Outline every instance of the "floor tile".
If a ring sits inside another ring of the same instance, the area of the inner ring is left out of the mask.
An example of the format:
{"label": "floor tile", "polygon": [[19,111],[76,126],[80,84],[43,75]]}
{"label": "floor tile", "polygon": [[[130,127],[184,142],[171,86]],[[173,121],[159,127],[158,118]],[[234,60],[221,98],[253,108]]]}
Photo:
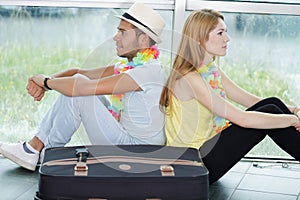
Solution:
{"label": "floor tile", "polygon": [[[22,183],[20,182],[32,183],[36,183],[38,180],[39,175],[38,171],[33,172],[25,169],[14,164],[8,165],[10,166],[1,165],[0,172],[0,180],[12,180]],[[9,162],[11,161],[6,161]]]}
{"label": "floor tile", "polygon": [[295,179],[279,177],[268,176],[262,175],[246,174],[245,176],[238,187],[238,189],[245,190],[250,190],[257,191],[274,193],[283,194],[293,195],[297,196],[299,194],[300,190],[300,179]]}
{"label": "floor tile", "polygon": [[231,197],[230,200],[297,200],[297,196],[280,194],[270,193],[259,192],[242,190],[236,190]]}
{"label": "floor tile", "polygon": [[34,184],[32,183],[21,182],[13,180],[7,179],[5,180],[1,180],[0,185],[0,189],[1,199],[6,200],[16,199],[21,196],[33,187]]}
{"label": "floor tile", "polygon": [[222,178],[213,184],[212,185],[212,186],[217,187],[223,188],[223,187],[227,188],[231,188],[235,189],[238,186],[245,175],[244,173],[240,173],[234,172],[229,171],[229,172],[225,174]]}
{"label": "floor tile", "polygon": [[231,167],[233,168],[229,170],[232,172],[246,173],[252,165],[252,162],[242,161],[238,162],[234,167]]}
{"label": "floor tile", "polygon": [[36,184],[32,186],[28,191],[24,192],[21,196],[16,199],[17,200],[33,200],[38,189],[38,184]]}
{"label": "floor tile", "polygon": [[212,200],[229,200],[230,198],[230,197],[234,191],[234,189],[222,187],[213,187],[213,186],[209,188],[209,199]]}
{"label": "floor tile", "polygon": [[[15,199],[17,199],[25,194],[28,194],[28,191],[32,190],[32,188],[36,186],[38,182],[38,175],[39,177],[38,171],[34,172],[32,172],[20,167],[14,163],[8,160],[1,157],[0,158],[0,191],[1,197],[0,199],[10,200]],[[33,195],[30,195],[26,197],[31,197],[26,199],[33,199]]]}

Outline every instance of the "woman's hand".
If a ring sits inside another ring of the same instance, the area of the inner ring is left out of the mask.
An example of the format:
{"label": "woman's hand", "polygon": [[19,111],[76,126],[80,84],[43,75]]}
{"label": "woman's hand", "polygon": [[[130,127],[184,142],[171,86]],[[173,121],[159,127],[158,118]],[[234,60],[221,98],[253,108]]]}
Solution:
{"label": "woman's hand", "polygon": [[300,125],[299,125],[295,126],[295,127],[298,132],[300,132]]}
{"label": "woman's hand", "polygon": [[300,132],[300,111],[296,112],[298,113],[294,113],[296,114],[292,116],[297,116],[294,118],[297,118],[296,122],[292,125],[296,128],[296,130]]}
{"label": "woman's hand", "polygon": [[300,119],[300,110],[296,112],[295,111],[295,115]]}

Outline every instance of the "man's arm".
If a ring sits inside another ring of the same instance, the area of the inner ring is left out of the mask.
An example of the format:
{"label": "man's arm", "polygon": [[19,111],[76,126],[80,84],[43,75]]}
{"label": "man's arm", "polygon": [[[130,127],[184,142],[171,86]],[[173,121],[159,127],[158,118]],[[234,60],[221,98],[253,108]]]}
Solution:
{"label": "man's arm", "polygon": [[91,69],[84,69],[76,68],[70,69],[51,75],[52,78],[56,78],[67,77],[72,76],[76,74],[81,74],[89,78],[90,79],[97,79],[113,75],[114,71],[114,66],[106,66],[108,67],[103,67]]}
{"label": "man's arm", "polygon": [[[99,79],[90,80],[79,76],[66,77],[49,79],[47,82],[48,87],[61,93],[67,96],[84,96],[93,95],[114,94],[123,93],[133,91],[140,91],[142,90],[138,84],[126,73],[123,73],[118,75],[106,77]],[[40,86],[44,88],[44,81],[46,76],[42,75],[38,75],[31,78],[32,82],[33,81]]]}
{"label": "man's arm", "polygon": [[[89,78],[90,79],[97,79],[113,75],[114,71],[114,66],[107,66],[109,67],[104,67],[92,69],[78,69],[76,68],[70,69],[51,75],[52,78],[56,78],[69,77],[73,76],[76,74],[81,74]],[[26,88],[29,94],[33,97],[35,101],[40,101],[44,96],[45,89],[42,87],[33,82],[32,79],[34,77],[30,77],[32,78],[29,78],[28,83]]]}

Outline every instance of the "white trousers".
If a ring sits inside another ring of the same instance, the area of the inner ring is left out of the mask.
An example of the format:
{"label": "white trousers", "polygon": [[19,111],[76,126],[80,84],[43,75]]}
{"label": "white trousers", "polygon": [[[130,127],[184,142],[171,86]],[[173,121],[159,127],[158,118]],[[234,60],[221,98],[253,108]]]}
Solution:
{"label": "white trousers", "polygon": [[93,96],[71,97],[60,95],[57,100],[44,117],[41,122],[37,131],[36,135],[44,144],[46,148],[63,146],[68,143],[73,135],[79,127],[82,122],[91,143],[105,145],[114,144],[143,144],[140,140],[131,136],[123,128],[119,123],[110,113],[107,108],[105,102],[106,98],[103,96]]}

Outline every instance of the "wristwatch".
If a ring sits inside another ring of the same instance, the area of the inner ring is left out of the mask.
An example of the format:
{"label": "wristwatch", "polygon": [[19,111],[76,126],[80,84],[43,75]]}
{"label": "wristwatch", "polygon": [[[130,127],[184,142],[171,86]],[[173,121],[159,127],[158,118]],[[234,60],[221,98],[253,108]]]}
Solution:
{"label": "wristwatch", "polygon": [[48,86],[47,81],[51,79],[51,77],[45,77],[44,82],[44,87],[48,90],[53,90]]}

